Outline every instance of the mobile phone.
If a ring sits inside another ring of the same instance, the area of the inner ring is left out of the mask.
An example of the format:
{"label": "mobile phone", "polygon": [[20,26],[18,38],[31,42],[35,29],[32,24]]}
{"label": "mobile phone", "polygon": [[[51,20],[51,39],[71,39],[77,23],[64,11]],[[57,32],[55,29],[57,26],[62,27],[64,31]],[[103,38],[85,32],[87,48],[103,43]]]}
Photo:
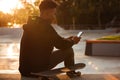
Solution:
{"label": "mobile phone", "polygon": [[77,37],[81,37],[81,36],[83,33],[81,30],[77,35]]}

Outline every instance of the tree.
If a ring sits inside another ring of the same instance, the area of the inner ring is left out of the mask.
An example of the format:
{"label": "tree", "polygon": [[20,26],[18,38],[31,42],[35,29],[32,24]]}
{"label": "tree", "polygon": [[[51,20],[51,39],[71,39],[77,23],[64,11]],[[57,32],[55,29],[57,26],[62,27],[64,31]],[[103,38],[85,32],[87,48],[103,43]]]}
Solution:
{"label": "tree", "polygon": [[40,14],[39,11],[38,4],[39,6],[40,0],[36,0],[35,3],[29,3],[25,0],[21,0],[21,1],[24,6],[23,8],[19,9],[15,9],[14,12],[14,18],[16,23],[20,23],[21,24],[26,23],[29,16],[38,16]]}
{"label": "tree", "polygon": [[12,21],[12,16],[10,14],[6,14],[2,12],[0,12],[0,27],[3,27],[7,26],[7,23]]}

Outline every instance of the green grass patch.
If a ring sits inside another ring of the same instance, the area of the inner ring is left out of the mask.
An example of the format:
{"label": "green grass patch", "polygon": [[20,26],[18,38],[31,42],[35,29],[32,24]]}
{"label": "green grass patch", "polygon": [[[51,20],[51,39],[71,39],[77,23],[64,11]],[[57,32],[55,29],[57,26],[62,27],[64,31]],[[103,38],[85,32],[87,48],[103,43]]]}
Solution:
{"label": "green grass patch", "polygon": [[96,39],[99,40],[120,40],[120,35],[116,35],[112,36],[106,36]]}

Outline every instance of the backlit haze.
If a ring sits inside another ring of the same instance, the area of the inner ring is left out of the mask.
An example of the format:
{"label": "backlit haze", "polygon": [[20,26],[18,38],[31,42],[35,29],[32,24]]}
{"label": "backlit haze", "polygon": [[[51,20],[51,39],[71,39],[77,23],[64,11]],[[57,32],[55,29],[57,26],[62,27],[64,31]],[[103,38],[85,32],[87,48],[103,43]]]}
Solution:
{"label": "backlit haze", "polygon": [[[12,10],[16,9],[19,9],[23,7],[22,2],[21,4],[20,0],[0,0],[0,11],[4,13],[14,14],[13,13],[15,12]],[[36,1],[34,0],[25,0],[23,1],[28,2],[32,4]]]}

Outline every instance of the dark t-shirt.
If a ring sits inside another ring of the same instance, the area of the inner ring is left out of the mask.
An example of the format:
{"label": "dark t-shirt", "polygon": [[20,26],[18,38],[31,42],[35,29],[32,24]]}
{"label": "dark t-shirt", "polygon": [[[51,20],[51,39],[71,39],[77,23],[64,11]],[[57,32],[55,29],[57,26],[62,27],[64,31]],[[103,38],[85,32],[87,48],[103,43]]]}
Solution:
{"label": "dark t-shirt", "polygon": [[24,29],[23,35],[21,41],[20,50],[19,69],[20,73],[25,76],[30,76],[30,73],[33,72],[38,72],[43,71],[48,69],[49,62],[50,56],[52,52],[54,47],[58,48],[59,49],[64,49],[72,47],[73,43],[74,42],[67,39],[63,38],[57,34],[57,33],[49,23],[45,20],[39,17],[37,18],[33,21],[26,23],[28,24],[23,25],[23,31]]}

